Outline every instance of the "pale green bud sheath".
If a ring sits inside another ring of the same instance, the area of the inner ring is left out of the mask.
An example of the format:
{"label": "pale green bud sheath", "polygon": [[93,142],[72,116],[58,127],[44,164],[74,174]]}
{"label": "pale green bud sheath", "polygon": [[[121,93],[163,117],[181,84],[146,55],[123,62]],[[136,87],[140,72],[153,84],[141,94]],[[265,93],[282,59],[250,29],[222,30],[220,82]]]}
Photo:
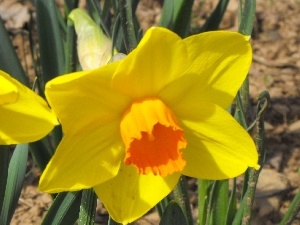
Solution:
{"label": "pale green bud sheath", "polygon": [[95,69],[107,64],[107,62],[111,59],[112,55],[112,41],[104,34],[100,28],[90,17],[86,12],[81,9],[74,9],[69,15],[69,19],[74,23],[76,34],[77,32],[77,48],[79,60],[83,70],[88,70]]}

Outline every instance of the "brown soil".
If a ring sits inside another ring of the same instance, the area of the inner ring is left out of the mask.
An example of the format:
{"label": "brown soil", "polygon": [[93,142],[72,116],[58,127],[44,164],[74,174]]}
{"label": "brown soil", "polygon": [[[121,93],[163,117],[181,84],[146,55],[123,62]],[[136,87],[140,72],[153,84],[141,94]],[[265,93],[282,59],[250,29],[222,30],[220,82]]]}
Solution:
{"label": "brown soil", "polygon": [[[258,94],[265,89],[271,93],[271,105],[266,114],[267,148],[267,159],[261,176],[254,208],[254,216],[252,224],[265,225],[278,224],[285,213],[292,199],[299,189],[300,179],[299,167],[300,163],[300,99],[299,94],[300,76],[300,2],[296,0],[275,1],[269,0],[257,0],[256,21],[252,37],[253,53],[253,62],[250,72],[250,86],[251,104],[254,110]],[[51,196],[37,191],[37,183],[39,175],[39,170],[34,168],[26,179],[16,212],[11,224],[33,225],[40,224],[42,219],[52,202]],[[0,13],[5,20],[7,28],[10,32],[17,51],[30,77],[34,77],[34,72],[28,46],[28,37],[24,33],[26,17],[7,16],[8,9],[6,4],[10,0],[0,2]],[[153,1],[141,0],[138,16],[144,29],[156,24],[159,19],[161,10],[161,1]],[[193,11],[192,23],[193,27],[201,26],[215,5],[217,1],[207,1],[195,0]],[[237,18],[237,0],[231,2],[221,26],[222,29],[237,30],[238,25]],[[158,214],[152,212],[134,224],[158,224]],[[192,205],[196,214],[197,199],[196,194],[196,184],[192,178],[189,182]],[[97,209],[97,224],[105,224],[107,217],[104,208],[99,204]],[[17,7],[34,10],[28,1],[16,1]],[[293,224],[300,224],[300,216]]]}

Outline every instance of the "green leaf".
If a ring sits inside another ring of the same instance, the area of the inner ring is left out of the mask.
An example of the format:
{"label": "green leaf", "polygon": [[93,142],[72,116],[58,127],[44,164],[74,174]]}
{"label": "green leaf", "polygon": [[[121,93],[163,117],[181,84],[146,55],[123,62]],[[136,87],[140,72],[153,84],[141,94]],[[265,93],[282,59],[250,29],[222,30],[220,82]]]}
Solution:
{"label": "green leaf", "polygon": [[208,207],[209,194],[210,192],[211,181],[209,180],[198,179],[198,225],[205,225],[206,223],[206,219]]}
{"label": "green leaf", "polygon": [[227,217],[228,205],[228,195],[229,191],[228,180],[219,180],[221,181],[216,181],[216,189],[215,193],[213,193],[215,196],[213,198],[215,201],[212,213],[213,213],[213,224],[218,225],[225,225],[226,223],[225,217],[226,218]]}
{"label": "green leaf", "polygon": [[119,10],[122,28],[123,30],[125,43],[126,49],[126,53],[128,53],[132,51],[137,45],[138,44],[137,37],[137,33],[135,29],[134,17],[131,0],[119,0]]}
{"label": "green leaf", "polygon": [[215,9],[208,19],[207,19],[205,23],[201,29],[201,32],[216,30],[218,29],[228,5],[229,1],[230,0],[219,0],[219,2]]}
{"label": "green leaf", "polygon": [[171,200],[171,199],[170,195],[168,195],[160,201],[156,206],[156,209],[160,217],[160,219],[163,215],[163,213]]}
{"label": "green leaf", "polygon": [[59,24],[58,11],[57,7],[55,4],[54,0],[36,0],[37,25],[39,42],[40,48],[40,56],[43,74],[44,81],[45,83],[55,77],[64,73],[65,58],[64,56],[63,39]]}
{"label": "green leaf", "polygon": [[34,159],[34,160],[42,171],[44,170],[50,159],[53,155],[54,154],[54,150],[50,143],[49,136],[47,136],[42,139],[38,141],[30,143],[29,145],[30,147],[29,149]]}
{"label": "green leaf", "polygon": [[234,178],[233,181],[233,185],[231,193],[229,199],[227,215],[226,219],[226,223],[227,225],[231,225],[233,221],[237,211],[236,200],[236,178]]}
{"label": "green leaf", "polygon": [[160,225],[187,225],[187,220],[186,222],[185,216],[181,208],[177,202],[175,201],[171,201],[166,208],[162,218],[160,222]]}
{"label": "green leaf", "polygon": [[80,209],[78,225],[92,225],[94,224],[94,220],[96,209],[97,197],[93,189],[91,187],[90,189],[84,190],[82,191],[82,195]]}
{"label": "green leaf", "polygon": [[4,202],[5,192],[7,181],[8,171],[9,159],[10,161],[9,152],[9,146],[0,146],[0,184],[0,213],[2,210],[3,204]]}
{"label": "green leaf", "polygon": [[65,0],[65,6],[67,9],[67,14],[71,12],[70,11],[78,7],[79,3],[79,0]]}
{"label": "green leaf", "polygon": [[178,183],[175,187],[173,191],[174,197],[182,209],[188,224],[191,225],[193,225],[193,220],[192,215],[189,198],[187,186],[186,176],[181,175],[180,179]]}
{"label": "green leaf", "polygon": [[159,26],[167,27],[168,28],[176,33],[183,38],[187,36],[189,31],[191,16],[192,8],[194,0],[165,0],[162,11],[161,18],[159,24]]}
{"label": "green leaf", "polygon": [[8,169],[7,184],[6,183],[5,195],[4,199],[0,217],[0,225],[6,225],[10,224],[13,214],[17,206],[18,202],[21,192],[25,175],[27,163],[28,153],[28,144],[20,144],[16,146],[16,147],[12,156]]}
{"label": "green leaf", "polygon": [[8,34],[6,29],[1,18],[0,19],[0,35],[1,39],[0,46],[0,69],[11,75],[22,83],[27,86],[29,86],[29,82],[27,77],[23,69],[20,61],[16,53]]}
{"label": "green leaf", "polygon": [[[102,18],[101,17],[101,11],[100,2],[95,0],[89,0],[91,1],[87,1],[87,8],[89,13],[91,17],[98,26],[100,26]],[[107,4],[107,0],[105,3]]]}
{"label": "green leaf", "polygon": [[297,194],[294,198],[291,204],[288,209],[288,210],[284,216],[284,217],[280,223],[280,225],[288,225],[292,224],[293,220],[296,219],[298,214],[299,214],[300,210],[300,192],[299,190]]}
{"label": "green leaf", "polygon": [[69,192],[67,193],[62,193],[58,194],[51,206],[44,219],[42,223],[42,225],[54,225],[52,224],[59,225],[74,224],[78,218],[79,211],[81,199],[81,192]]}
{"label": "green leaf", "polygon": [[241,18],[239,26],[239,32],[245,35],[247,35],[251,36],[251,35],[253,28],[255,16],[256,6],[256,0],[250,0],[252,1],[246,0],[239,0],[239,13],[240,17],[238,18]]}

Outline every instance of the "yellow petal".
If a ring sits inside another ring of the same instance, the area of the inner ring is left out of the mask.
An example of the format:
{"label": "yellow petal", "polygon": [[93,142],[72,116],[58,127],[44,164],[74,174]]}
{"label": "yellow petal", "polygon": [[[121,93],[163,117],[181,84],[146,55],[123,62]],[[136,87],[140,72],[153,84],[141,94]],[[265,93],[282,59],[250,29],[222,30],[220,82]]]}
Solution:
{"label": "yellow petal", "polygon": [[154,95],[169,83],[180,77],[187,66],[185,62],[187,55],[186,48],[181,38],[167,29],[161,28],[151,28],[146,33],[137,48],[130,53],[122,62],[113,78],[112,85],[115,88],[127,94],[133,98],[139,98],[152,96]]}
{"label": "yellow petal", "polygon": [[252,55],[250,43],[246,40],[244,36],[234,32],[219,31],[215,32],[209,32],[189,37],[183,40],[187,47],[189,56],[188,59],[189,68],[185,71],[185,75],[168,86],[160,94],[161,98],[167,102],[171,108],[175,105],[181,104],[184,101],[194,102],[201,100],[215,103],[224,108],[227,108],[231,103],[240,87],[245,79],[251,63]]}
{"label": "yellow petal", "polygon": [[[3,79],[7,81],[0,84],[2,90],[2,85],[8,83],[12,86],[14,86],[12,93],[5,94],[10,96],[8,101],[3,101],[7,104],[0,105],[0,145],[5,145],[12,144],[33,142],[42,138],[48,134],[58,122],[56,118],[49,108],[46,102],[39,96],[28,88],[23,85],[2,71],[0,71],[1,82]],[[14,96],[17,92],[18,97]]]}
{"label": "yellow petal", "polygon": [[114,62],[95,70],[85,71],[57,77],[46,84],[46,89],[45,93],[50,105],[58,117],[62,125],[62,127],[65,133],[70,133],[80,130],[96,121],[105,124],[110,121],[115,121],[121,118],[122,114],[129,105],[131,98],[117,92],[110,88],[110,80],[113,73],[119,62]]}
{"label": "yellow petal", "polygon": [[65,191],[74,191],[91,187],[110,179],[116,175],[119,169],[120,164],[124,157],[124,145],[121,138],[119,130],[119,121],[107,124],[105,126],[100,124],[95,121],[94,124],[91,124],[78,132],[70,135],[66,134],[63,138],[50,162],[49,162],[40,179],[39,190],[50,193],[55,193]]}
{"label": "yellow petal", "polygon": [[180,175],[178,172],[164,178],[152,175],[142,175],[138,174],[133,166],[126,166],[122,165],[116,177],[104,183],[94,187],[95,190],[98,196],[105,206],[108,211],[110,216],[116,221],[123,224],[129,223],[141,217],[172,191],[179,179]]}
{"label": "yellow petal", "polygon": [[193,105],[185,105],[186,109],[179,111],[174,111],[181,123],[187,143],[186,149],[182,152],[187,163],[182,173],[188,176],[214,180],[225,179],[235,177],[241,174],[246,170],[248,166],[258,168],[258,156],[254,142],[247,132],[241,127],[229,113],[217,105],[205,102],[199,102],[199,101]]}
{"label": "yellow petal", "polygon": [[14,83],[10,81],[6,74],[1,71],[0,72],[0,82],[1,86],[0,91],[0,105],[4,105],[3,104],[16,102],[19,96],[18,90]]}
{"label": "yellow petal", "polygon": [[107,64],[112,56],[112,41],[107,37],[105,35],[97,24],[90,18],[88,14],[81,9],[78,8],[73,10],[69,15],[69,17],[74,23],[75,28],[77,35],[77,48],[79,60],[81,65],[84,70],[94,69]]}

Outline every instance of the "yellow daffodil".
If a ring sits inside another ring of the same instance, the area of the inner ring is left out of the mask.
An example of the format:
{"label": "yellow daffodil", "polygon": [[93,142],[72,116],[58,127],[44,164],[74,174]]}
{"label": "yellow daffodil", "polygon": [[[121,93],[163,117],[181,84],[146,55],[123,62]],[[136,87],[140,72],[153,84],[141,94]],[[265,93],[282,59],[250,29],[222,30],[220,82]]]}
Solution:
{"label": "yellow daffodil", "polygon": [[46,102],[39,96],[4,72],[0,70],[0,145],[5,145],[32,142],[41,139],[49,133],[58,122],[55,116],[51,111]]}
{"label": "yellow daffodil", "polygon": [[85,71],[59,77],[46,84],[46,96],[62,124],[64,136],[53,157],[41,177],[39,189],[51,193],[66,191],[73,191],[93,187],[114,220],[124,224],[128,223],[140,217],[154,206],[174,188],[181,174],[192,177],[217,180],[234,177],[243,173],[248,166],[258,168],[258,157],[253,140],[225,109],[231,104],[248,71],[252,56],[250,43],[240,34],[233,32],[210,32],[192,36],[183,40],[175,34],[165,28],[151,28],[146,33],[137,48],[124,59],[90,71]]}

